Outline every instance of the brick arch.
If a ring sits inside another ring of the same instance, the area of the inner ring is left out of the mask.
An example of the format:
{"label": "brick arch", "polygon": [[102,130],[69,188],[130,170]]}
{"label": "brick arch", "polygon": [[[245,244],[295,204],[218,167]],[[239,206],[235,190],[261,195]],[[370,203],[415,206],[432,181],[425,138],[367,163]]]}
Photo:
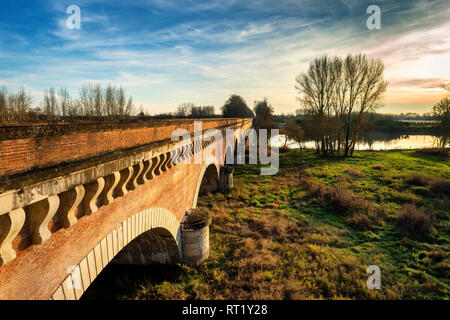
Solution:
{"label": "brick arch", "polygon": [[209,156],[203,164],[197,181],[196,186],[194,193],[194,197],[193,201],[192,208],[196,208],[202,182],[206,172],[209,167],[212,166],[215,168],[215,172],[217,173],[217,180],[220,181],[220,169],[219,162],[216,157],[212,156]]}
{"label": "brick arch", "polygon": [[134,240],[146,233],[153,230],[160,234],[166,236],[170,235],[178,248],[178,255],[181,260],[181,234],[180,223],[174,214],[168,210],[161,208],[152,208],[140,212],[130,217],[121,223],[97,244],[82,260],[79,264],[68,269],[69,274],[52,295],[51,300],[78,300],[90,285],[111,260],[115,257],[129,244]]}

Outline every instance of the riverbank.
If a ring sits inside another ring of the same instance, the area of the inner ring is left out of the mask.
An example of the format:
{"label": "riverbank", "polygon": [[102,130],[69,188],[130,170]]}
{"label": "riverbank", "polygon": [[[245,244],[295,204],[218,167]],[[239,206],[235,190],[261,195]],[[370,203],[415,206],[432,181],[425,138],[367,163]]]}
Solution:
{"label": "riverbank", "polygon": [[[281,155],[281,168],[276,176],[259,176],[259,167],[247,165],[236,167],[234,190],[228,194],[211,194],[199,198],[199,205],[211,212],[213,217],[210,237],[211,255],[205,263],[197,267],[177,266],[156,266],[151,268],[109,265],[86,293],[84,298],[109,299],[425,299],[442,299],[450,297],[450,220],[450,158],[413,151],[357,152],[353,158],[324,158],[306,150],[302,156],[297,149]],[[377,264],[381,270],[381,290],[366,289],[366,267]]]}

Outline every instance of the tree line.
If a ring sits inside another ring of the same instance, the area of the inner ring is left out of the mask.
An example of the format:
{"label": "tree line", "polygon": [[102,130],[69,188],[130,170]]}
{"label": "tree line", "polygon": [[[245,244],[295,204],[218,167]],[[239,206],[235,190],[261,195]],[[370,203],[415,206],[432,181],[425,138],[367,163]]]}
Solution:
{"label": "tree line", "polygon": [[85,85],[80,88],[78,98],[73,98],[66,88],[60,88],[57,92],[55,88],[46,89],[41,104],[35,108],[32,108],[33,98],[24,88],[20,88],[17,93],[9,93],[4,86],[0,91],[0,122],[18,122],[38,120],[48,121],[71,118],[83,118],[87,119],[106,118],[104,119],[113,118],[129,117],[135,113],[135,107],[132,97],[127,95],[125,91],[122,87],[116,88],[115,86],[109,85],[104,88],[97,83],[96,85]]}
{"label": "tree line", "polygon": [[39,105],[33,108],[33,97],[22,86],[17,93],[9,93],[5,87],[0,89],[0,123],[34,121],[82,120],[87,119],[104,120],[125,119],[134,116],[140,119],[193,118],[211,118],[215,117],[234,118],[253,118],[254,114],[241,96],[234,94],[230,96],[221,108],[221,114],[215,114],[215,106],[198,106],[193,103],[183,103],[179,105],[174,113],[162,113],[151,116],[143,112],[142,106],[137,111],[132,97],[128,95],[123,88],[110,85],[103,88],[99,83],[80,86],[77,98],[72,97],[66,88],[55,89],[53,87],[44,91],[43,99]]}

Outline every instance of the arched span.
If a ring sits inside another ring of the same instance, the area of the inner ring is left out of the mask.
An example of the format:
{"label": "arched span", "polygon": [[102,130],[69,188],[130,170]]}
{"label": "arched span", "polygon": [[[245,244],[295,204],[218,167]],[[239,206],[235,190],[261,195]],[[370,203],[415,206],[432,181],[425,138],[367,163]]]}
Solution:
{"label": "arched span", "polygon": [[220,180],[220,168],[217,160],[215,156],[211,156],[206,159],[206,160],[203,165],[200,172],[196,185],[192,207],[193,208],[195,209],[197,205],[198,197],[203,179],[204,176],[206,171],[210,165],[213,165],[217,174],[217,178],[219,182]]}
{"label": "arched span", "polygon": [[142,211],[136,214],[124,221],[113,230],[88,253],[78,265],[70,267],[67,271],[68,275],[50,298],[54,300],[78,300],[94,280],[112,259],[124,248],[135,239],[149,230],[158,229],[165,229],[171,234],[178,247],[178,254],[180,255],[181,241],[180,224],[173,213],[165,209],[159,208],[153,208]]}

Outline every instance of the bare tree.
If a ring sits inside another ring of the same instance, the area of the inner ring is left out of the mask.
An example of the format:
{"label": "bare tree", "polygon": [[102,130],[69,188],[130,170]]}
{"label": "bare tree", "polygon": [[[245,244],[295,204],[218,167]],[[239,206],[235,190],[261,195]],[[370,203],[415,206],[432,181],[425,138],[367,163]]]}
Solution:
{"label": "bare tree", "polygon": [[80,99],[79,98],[81,109],[82,107],[82,115],[87,116],[89,116],[88,117],[93,115],[93,109],[92,102],[90,97],[90,93],[89,86],[85,85],[84,85],[79,89],[79,93]]}
{"label": "bare tree", "polygon": [[9,118],[8,95],[6,87],[2,87],[0,90],[0,122],[4,122],[8,121]]}
{"label": "bare tree", "polygon": [[450,135],[450,97],[445,97],[433,107],[433,115],[435,119],[439,122],[440,129],[442,130],[442,136],[440,140],[441,147],[444,148],[446,145]]}
{"label": "bare tree", "polygon": [[286,136],[287,138],[294,141],[298,143],[300,147],[300,151],[302,148],[302,144],[304,140],[305,136],[304,132],[302,128],[294,119],[290,119],[286,124],[285,130]]}
{"label": "bare tree", "polygon": [[56,96],[55,90],[52,86],[48,91],[45,91],[44,96],[44,111],[47,116],[51,119],[55,118],[58,114],[58,102]]}
{"label": "bare tree", "polygon": [[110,117],[118,114],[116,98],[116,89],[110,85],[108,85],[105,90],[104,97],[104,111],[106,116]]}
{"label": "bare tree", "polygon": [[91,98],[93,102],[94,111],[94,115],[98,117],[104,115],[103,100],[103,92],[102,87],[98,84],[91,88]]}
{"label": "bare tree", "polygon": [[134,114],[135,110],[135,108],[132,97],[129,97],[128,100],[125,110],[124,115],[130,116]]}
{"label": "bare tree", "polygon": [[26,92],[24,87],[20,88],[16,96],[16,105],[17,111],[22,118],[18,120],[24,120],[26,115],[26,112],[28,112],[32,104],[33,100],[32,96],[28,93]]}
{"label": "bare tree", "polygon": [[192,103],[182,103],[177,107],[177,111],[175,113],[176,116],[181,118],[188,117],[192,112],[193,108],[195,108],[195,105]]}
{"label": "bare tree", "polygon": [[349,55],[344,59],[337,57],[333,58],[323,57],[315,59],[310,65],[308,71],[299,75],[296,80],[296,88],[300,95],[298,99],[306,110],[310,120],[314,122],[317,146],[325,154],[339,153],[343,146],[345,156],[353,155],[356,142],[363,128],[364,117],[368,112],[373,111],[380,106],[383,95],[387,87],[387,82],[383,80],[384,65],[381,60],[369,59],[363,54],[357,55]]}
{"label": "bare tree", "polygon": [[125,113],[126,105],[127,105],[125,92],[123,88],[121,86],[116,92],[116,96],[115,100],[117,101],[117,110],[116,114],[120,116],[124,115]]}
{"label": "bare tree", "polygon": [[60,88],[59,93],[59,104],[61,111],[61,113],[62,117],[66,117],[68,115],[68,111],[70,103],[70,97],[69,93],[66,88]]}

